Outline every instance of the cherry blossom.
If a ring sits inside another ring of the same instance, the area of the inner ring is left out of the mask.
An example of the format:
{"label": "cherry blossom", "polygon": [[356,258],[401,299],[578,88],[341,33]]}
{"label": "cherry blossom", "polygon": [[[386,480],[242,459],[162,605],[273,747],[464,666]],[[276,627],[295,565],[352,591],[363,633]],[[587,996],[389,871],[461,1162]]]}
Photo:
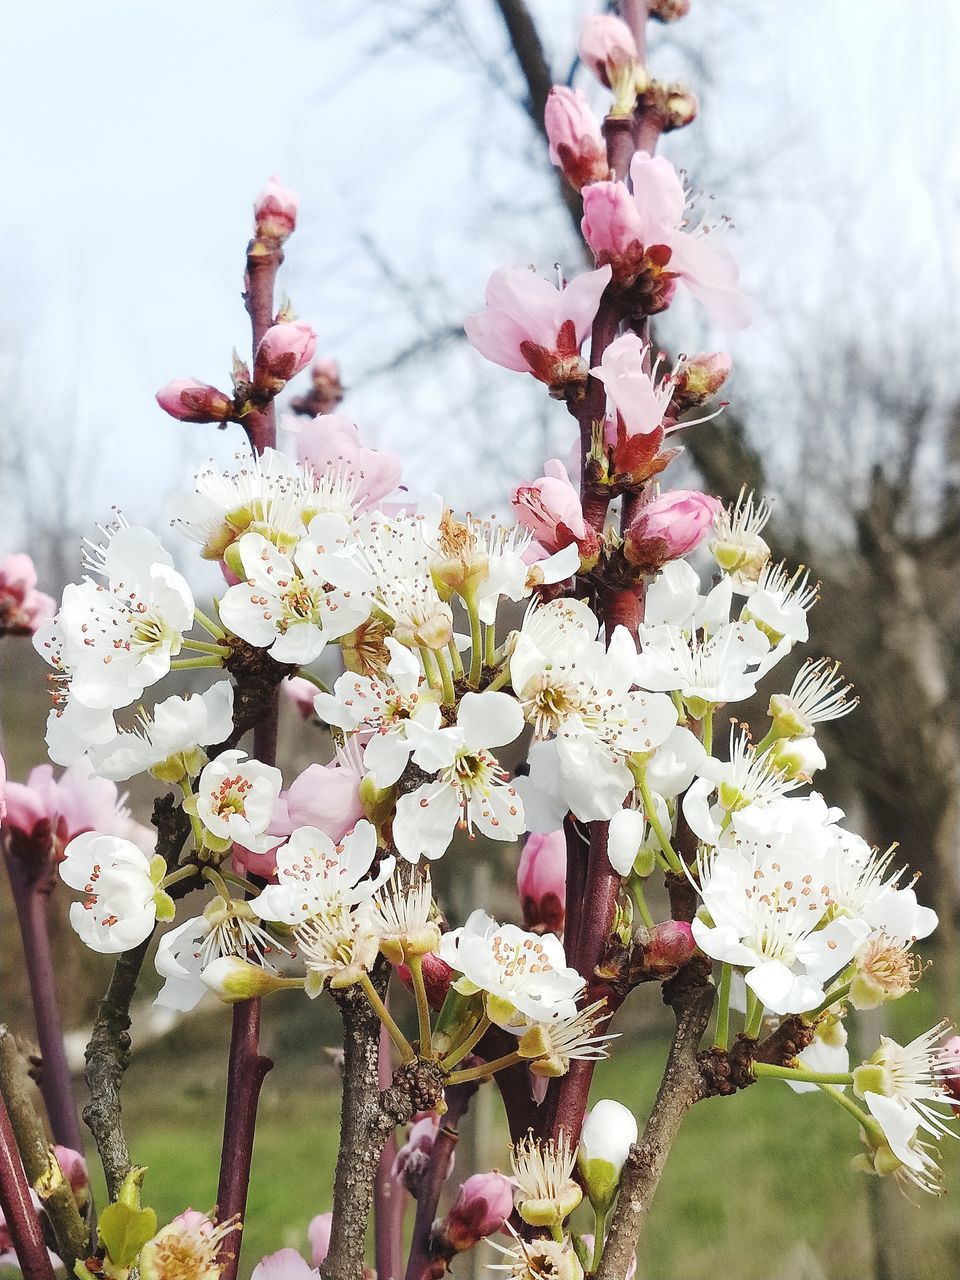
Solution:
{"label": "cherry blossom", "polygon": [[264,851],[275,843],[266,833],[282,783],[280,770],[247,757],[243,751],[229,749],[205,766],[200,776],[194,806],[207,834],[225,847],[234,841],[256,852]]}
{"label": "cherry blossom", "polygon": [[200,748],[227,740],[233,728],[233,686],[227,679],[216,683],[203,693],[169,697],[155,706],[152,718],[143,712],[134,730],[119,732],[113,741],[91,748],[91,759],[97,772],[104,778],[125,780],[140,772],[155,771],[169,781],[177,781],[185,775],[198,772],[207,759]]}
{"label": "cherry blossom", "polygon": [[58,867],[60,877],[67,885],[87,895],[82,903],[74,902],[70,909],[70,923],[88,947],[99,952],[114,953],[131,949],[148,938],[157,919],[173,919],[173,905],[166,893],[158,887],[167,869],[161,857],[149,858],[134,844],[128,840],[95,832],[86,832],[71,840]]}

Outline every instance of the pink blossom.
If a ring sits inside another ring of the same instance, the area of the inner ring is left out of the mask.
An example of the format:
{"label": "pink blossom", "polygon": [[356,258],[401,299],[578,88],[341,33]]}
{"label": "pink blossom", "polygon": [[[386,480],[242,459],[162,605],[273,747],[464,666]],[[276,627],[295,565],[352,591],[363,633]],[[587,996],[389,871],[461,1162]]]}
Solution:
{"label": "pink blossom", "polygon": [[254,361],[254,383],[258,389],[275,394],[292,378],[310,362],[316,347],[316,334],[307,323],[296,321],[283,321],[272,326],[266,331],[257,348]]}
{"label": "pink blossom", "polygon": [[581,274],[561,289],[525,268],[513,267],[499,268],[490,278],[486,292],[486,310],[467,317],[463,326],[469,341],[487,359],[508,369],[531,373],[561,395],[564,388],[585,381],[587,368],[578,353],[595,317],[603,291],[611,277],[610,268],[605,266],[596,271]]}
{"label": "pink blossom", "polygon": [[11,833],[13,850],[22,855],[45,853],[52,844],[56,857],[60,858],[66,845],[78,835],[93,830],[102,834],[130,837],[130,815],[122,803],[115,783],[97,776],[86,757],[67,767],[56,779],[52,765],[41,765],[32,770],[25,784],[11,782],[7,786],[7,806],[6,825]]}
{"label": "pink blossom", "polygon": [[559,459],[549,459],[544,466],[544,475],[527,485],[518,486],[513,492],[511,499],[518,523],[531,532],[536,540],[551,553],[556,552],[587,535],[579,493],[572,483],[564,465]]}
{"label": "pink blossom", "polygon": [[550,932],[562,935],[564,922],[567,855],[565,834],[562,829],[548,833],[531,833],[524,844],[517,871],[517,887],[522,906],[525,928],[538,933]]}
{"label": "pink blossom", "polygon": [[156,393],[156,400],[162,409],[177,420],[193,423],[225,422],[235,413],[235,407],[232,399],[215,387],[192,379],[178,379],[170,382]]}
{"label": "pink blossom", "polygon": [[0,634],[32,635],[40,625],[52,619],[56,611],[56,602],[49,596],[36,590],[37,574],[31,557],[24,553],[9,554],[0,560]]}
{"label": "pink blossom", "polygon": [[313,1217],[309,1225],[307,1231],[312,1253],[312,1261],[314,1266],[319,1267],[323,1264],[329,1250],[333,1215],[330,1211]]}
{"label": "pink blossom", "polygon": [[624,552],[627,561],[650,572],[667,562],[689,554],[711,531],[722,509],[722,504],[716,499],[694,490],[676,490],[656,497],[642,507],[625,535]]}
{"label": "pink blossom", "polygon": [[578,43],[578,52],[582,61],[605,87],[612,88],[620,78],[633,71],[638,59],[638,50],[630,28],[620,19],[612,15],[587,15],[581,25]]}
{"label": "pink blossom", "polygon": [[511,1180],[496,1172],[472,1175],[461,1186],[454,1202],[442,1222],[434,1226],[431,1243],[437,1252],[448,1257],[471,1248],[480,1240],[501,1230],[513,1210],[513,1185]]}
{"label": "pink blossom", "polygon": [[[623,334],[608,345],[602,355],[600,365],[590,372],[603,383],[608,397],[622,420],[627,437],[656,433],[661,427],[672,397],[673,387],[667,379],[656,384],[645,360],[650,349],[635,334]],[[616,437],[616,423],[612,435],[608,423],[607,434],[608,443],[613,443]]]}
{"label": "pink blossom", "polygon": [[[392,1169],[392,1177],[400,1181],[415,1198],[418,1194],[422,1180],[429,1167],[440,1118],[435,1111],[427,1111],[415,1116],[406,1141],[398,1150]],[[451,1148],[449,1163],[445,1176],[449,1176],[454,1164],[454,1153]]]}
{"label": "pink blossom", "polygon": [[544,120],[549,146],[550,161],[563,171],[564,175],[577,191],[590,183],[607,179],[610,173],[606,145],[602,135],[600,123],[582,91],[558,85],[551,89],[545,108]]}
{"label": "pink blossom", "polygon": [[342,414],[322,414],[306,422],[285,415],[282,426],[295,436],[298,461],[311,465],[318,474],[338,469],[358,485],[354,499],[361,509],[374,509],[399,485],[401,474],[400,456],[393,452],[368,448],[361,444],[359,428]]}
{"label": "pink blossom", "polygon": [[316,686],[310,681],[302,677],[292,676],[282,681],[280,687],[282,695],[304,720],[309,720],[315,717],[314,701],[317,691]]}
{"label": "pink blossom", "polygon": [[275,802],[270,824],[267,829],[267,834],[276,837],[276,843],[262,852],[253,851],[237,843],[233,844],[231,852],[233,869],[237,874],[248,876],[252,874],[268,880],[276,876],[276,852],[297,825],[290,820],[287,803],[288,791],[282,791]]}
{"label": "pink blossom", "polygon": [[82,1212],[87,1202],[90,1194],[90,1187],[88,1170],[84,1155],[68,1147],[56,1145],[54,1150],[62,1172],[71,1187],[78,1206]]}
{"label": "pink blossom", "polygon": [[251,1280],[319,1280],[319,1271],[309,1265],[295,1249],[285,1248],[263,1258],[252,1272]]}
{"label": "pink blossom", "polygon": [[749,322],[749,307],[738,286],[739,269],[732,254],[721,244],[719,234],[702,224],[691,231],[686,228],[686,195],[675,169],[665,158],[637,151],[631,163],[632,196],[623,182],[597,182],[584,189],[584,215],[581,227],[599,265],[610,264],[618,288],[635,290],[638,311],[649,316],[669,305],[675,280],[681,280],[717,321],[740,328]]}
{"label": "pink blossom", "polygon": [[281,183],[277,177],[273,175],[257,198],[254,207],[256,234],[258,238],[269,240],[282,244],[295,230],[299,206],[298,198],[292,190]]}
{"label": "pink blossom", "polygon": [[314,826],[325,832],[335,842],[339,842],[365,814],[359,795],[360,784],[363,778],[362,764],[356,756],[341,753],[327,765],[311,764],[292,783],[287,793],[287,805],[291,829],[302,826]]}

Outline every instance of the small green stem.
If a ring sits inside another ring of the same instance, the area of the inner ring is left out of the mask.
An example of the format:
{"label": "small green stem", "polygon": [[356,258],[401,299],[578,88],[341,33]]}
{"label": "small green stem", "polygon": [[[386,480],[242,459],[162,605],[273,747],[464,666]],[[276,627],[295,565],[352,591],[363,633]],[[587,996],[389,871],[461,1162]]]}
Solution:
{"label": "small green stem", "polygon": [[608,1209],[594,1208],[594,1244],[591,1270],[594,1274],[599,1267],[605,1243],[606,1224]]}
{"label": "small green stem", "polygon": [[488,667],[492,668],[495,664],[496,644],[494,624],[485,624],[485,662]]}
{"label": "small green stem", "polygon": [[455,639],[451,638],[448,644],[448,652],[455,681],[463,678],[464,670],[462,661]]}
{"label": "small green stem", "polygon": [[672,845],[658,817],[652,795],[644,774],[640,774],[639,786],[647,819],[657,839],[671,869],[676,872],[682,874],[684,869],[681,860]]}
{"label": "small green stem", "polygon": [[491,1025],[491,1020],[484,1014],[479,1020],[471,1033],[459,1044],[452,1049],[442,1061],[441,1065],[445,1071],[449,1071],[472,1051]]}
{"label": "small green stem", "polygon": [[416,1056],[410,1044],[388,1010],[374,987],[368,975],[364,973],[359,980],[359,984],[371,1005],[383,1023],[406,1064],[416,1061]]}
{"label": "small green stem", "polygon": [[756,1039],[762,1027],[764,1008],[763,1003],[751,989],[747,988],[746,1024],[744,1033],[747,1038]]}
{"label": "small green stem", "polygon": [[702,723],[702,733],[701,738],[704,749],[708,755],[712,755],[713,739],[713,726],[715,709],[712,705],[704,716]]}
{"label": "small green stem", "polygon": [[433,653],[427,647],[420,645],[419,652],[426,679],[431,689],[438,691],[442,689],[442,684],[439,669]]}
{"label": "small green stem", "polygon": [[456,696],[450,668],[443,650],[436,650],[434,655],[440,675],[442,690],[442,698],[444,705],[455,706]]}
{"label": "small green stem", "polygon": [[195,658],[179,659],[172,660],[170,664],[170,670],[183,670],[205,668],[222,668],[223,664],[221,657],[210,655],[203,655]]}
{"label": "small green stem", "polygon": [[758,756],[768,749],[778,738],[772,727],[765,736],[756,744],[755,753]]}
{"label": "small green stem", "polygon": [[552,1239],[560,1244],[565,1244],[565,1235],[561,1223],[553,1222],[550,1226],[550,1231]]}
{"label": "small green stem", "polygon": [[222,641],[226,639],[226,631],[217,623],[195,606],[194,611],[194,616],[197,623],[211,635],[215,640]]}
{"label": "small green stem", "polygon": [[515,1051],[479,1065],[476,1067],[450,1073],[445,1081],[446,1085],[452,1085],[466,1082],[472,1080],[482,1080],[490,1077],[498,1071],[524,1061],[519,1052]]}
{"label": "small green stem", "polygon": [[730,996],[732,980],[732,966],[727,963],[722,963],[721,968],[714,1045],[721,1050],[726,1050],[729,1042],[729,1026]]}
{"label": "small green stem", "polygon": [[871,1116],[856,1105],[851,1098],[840,1089],[833,1085],[827,1084],[819,1084],[820,1088],[823,1092],[852,1116],[874,1140],[878,1145],[885,1140],[879,1125]]}
{"label": "small green stem", "polygon": [[198,874],[199,868],[196,864],[191,864],[180,867],[163,878],[159,887],[165,890],[172,886]]}
{"label": "small green stem", "polygon": [[189,638],[185,638],[182,643],[184,649],[191,650],[200,653],[217,655],[223,657],[229,656],[232,651],[228,646],[200,641]]}
{"label": "small green stem", "polygon": [[752,1062],[751,1069],[753,1074],[757,1079],[765,1077],[786,1080],[791,1080],[824,1085],[852,1085],[853,1078],[851,1073],[827,1073],[810,1070],[802,1067],[794,1068],[759,1062]]}
{"label": "small green stem", "polygon": [[646,901],[642,882],[635,876],[630,877],[629,886],[638,914],[642,922],[648,929],[652,929],[655,923]]}
{"label": "small green stem", "polygon": [[430,1008],[423,976],[423,956],[409,956],[408,964],[417,1005],[420,1044],[419,1049],[420,1057],[431,1061],[435,1057],[432,1045],[432,1038]]}
{"label": "small green stem", "polygon": [[471,660],[469,672],[467,679],[468,684],[475,688],[479,686],[482,673],[483,661],[483,648],[482,629],[475,599],[471,597],[463,597],[465,606],[467,610],[470,624],[471,644]]}
{"label": "small green stem", "polygon": [[242,889],[246,892],[255,895],[259,894],[260,888],[251,881],[221,867],[219,873],[225,881]]}
{"label": "small green stem", "polygon": [[486,687],[486,691],[495,691],[504,687],[510,680],[510,669],[509,662],[504,664]]}
{"label": "small green stem", "polygon": [[332,692],[329,686],[321,679],[314,674],[302,668],[298,672],[299,677],[310,683],[320,691],[329,694]]}
{"label": "small green stem", "polygon": [[232,900],[232,896],[226,883],[223,878],[217,870],[210,866],[205,866],[203,870],[203,878],[209,882],[216,890],[219,895],[228,903]]}
{"label": "small green stem", "polygon": [[849,993],[852,987],[852,980],[843,983],[832,992],[828,992],[823,1002],[814,1009],[802,1015],[805,1020],[812,1021],[832,1006],[845,998]]}
{"label": "small green stem", "polygon": [[679,721],[682,723],[687,720],[687,713],[683,703],[683,699],[679,691],[672,691],[670,695],[673,702],[677,710]]}

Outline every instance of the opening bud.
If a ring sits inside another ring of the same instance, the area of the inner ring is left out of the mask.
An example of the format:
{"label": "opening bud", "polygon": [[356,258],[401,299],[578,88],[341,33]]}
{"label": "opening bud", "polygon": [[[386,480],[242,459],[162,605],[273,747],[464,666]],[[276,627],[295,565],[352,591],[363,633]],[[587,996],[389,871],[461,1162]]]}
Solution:
{"label": "opening bud", "polygon": [[276,176],[273,176],[258,197],[254,206],[255,225],[257,238],[274,242],[277,246],[283,244],[295,229],[299,207],[298,197],[291,189],[283,185]]}
{"label": "opening bud", "polygon": [[233,399],[213,386],[191,379],[179,379],[169,383],[156,394],[157,403],[171,416],[181,421],[193,423],[225,422],[233,417],[236,411]]}
{"label": "opening bud", "polygon": [[577,1158],[578,1164],[590,1203],[599,1213],[610,1209],[619,1187],[621,1173],[631,1148],[638,1138],[638,1126],[635,1118],[629,1110],[614,1100],[604,1099],[595,1104],[584,1121]]}

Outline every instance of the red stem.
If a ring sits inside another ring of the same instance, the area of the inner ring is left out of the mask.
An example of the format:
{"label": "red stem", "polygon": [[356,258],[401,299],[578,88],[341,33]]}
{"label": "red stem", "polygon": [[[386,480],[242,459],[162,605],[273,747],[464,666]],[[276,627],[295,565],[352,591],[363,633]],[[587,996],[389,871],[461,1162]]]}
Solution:
{"label": "red stem", "polygon": [[[260,1054],[261,1000],[254,999],[234,1005],[218,1194],[218,1218],[222,1222],[237,1214],[242,1218],[246,1209],[260,1092],[264,1078],[274,1063]],[[261,339],[274,320],[274,289],[277,272],[283,258],[282,249],[255,239],[248,245],[245,303],[251,322],[253,359]],[[263,763],[274,765],[276,759],[279,695],[276,691],[267,715],[254,729],[254,756]],[[276,411],[272,402],[263,410],[249,415],[243,422],[255,454],[276,445]],[[219,1260],[222,1268],[222,1280],[237,1280],[243,1234],[233,1233],[225,1239]]]}
{"label": "red stem", "polygon": [[[406,1206],[406,1189],[391,1173],[397,1152],[395,1131],[391,1131],[380,1155],[374,1185],[374,1215],[375,1263],[378,1280],[400,1280],[403,1270],[402,1258],[403,1230]],[[392,1085],[392,1061],[391,1040],[385,1026],[381,1026],[379,1060],[379,1083],[382,1091]]]}
{"label": "red stem", "polygon": [[31,1280],[55,1280],[54,1273],[43,1237],[38,1216],[32,1205],[28,1185],[5,1104],[0,1097],[0,1204],[23,1275]]}
{"label": "red stem", "polygon": [[5,848],[6,863],[20,928],[38,1039],[42,1057],[41,1089],[54,1141],[82,1153],[82,1140],[70,1069],[66,1058],[57,993],[57,985],[49,939],[48,910],[52,881],[50,875],[33,876],[23,860]]}
{"label": "red stem", "polygon": [[477,1087],[476,1083],[450,1086],[444,1093],[448,1109],[443,1117],[432,1148],[429,1167],[419,1189],[412,1241],[404,1280],[418,1280],[432,1268],[429,1252],[429,1236],[436,1214],[442,1189],[446,1180],[451,1157],[458,1141],[458,1126]]}

